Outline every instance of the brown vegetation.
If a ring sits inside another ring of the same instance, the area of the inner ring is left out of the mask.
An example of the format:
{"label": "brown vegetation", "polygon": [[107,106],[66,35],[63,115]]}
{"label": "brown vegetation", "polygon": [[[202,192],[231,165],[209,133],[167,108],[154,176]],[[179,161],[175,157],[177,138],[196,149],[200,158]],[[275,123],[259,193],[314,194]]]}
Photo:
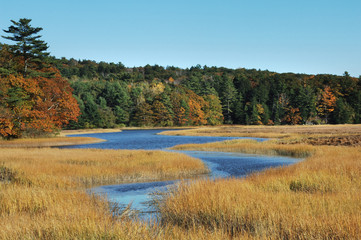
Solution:
{"label": "brown vegetation", "polygon": [[292,134],[305,135],[340,134],[361,134],[361,125],[360,124],[356,125],[301,125],[293,126],[289,125],[273,126],[258,126],[242,125],[238,125],[215,127],[200,127],[192,129],[177,131],[162,132],[162,134],[167,135],[185,135],[190,136],[194,135],[199,136],[216,136],[239,137],[267,137],[278,136],[283,137],[288,136]]}
{"label": "brown vegetation", "polygon": [[111,129],[107,128],[107,129],[102,128],[99,128],[95,129],[86,129],[68,130],[62,130],[60,133],[61,136],[65,136],[81,134],[85,134],[102,133],[107,133],[120,132],[123,130],[119,129]]}
{"label": "brown vegetation", "polygon": [[331,136],[311,137],[306,137],[302,139],[290,140],[286,142],[282,142],[280,143],[287,144],[297,144],[302,142],[305,143],[313,145],[321,145],[342,146],[349,146],[360,147],[361,145],[361,135],[342,135],[338,136]]}
{"label": "brown vegetation", "polygon": [[[253,150],[257,153],[281,153],[277,150],[281,148],[284,155],[294,155],[295,149],[314,153],[305,160],[289,167],[272,169],[252,175],[244,179],[228,179],[196,181],[192,184],[181,184],[175,191],[171,192],[160,207],[163,222],[172,223],[187,229],[191,228],[195,225],[200,225],[209,229],[222,229],[231,236],[241,239],[244,235],[257,239],[361,239],[361,152],[359,148],[321,146],[315,147],[308,145],[297,144],[293,145],[278,145],[274,143],[241,143],[242,141],[230,141],[226,143],[220,143],[183,146],[182,149],[249,152]],[[257,152],[256,145],[260,146]],[[289,154],[284,151],[290,150]]]}
{"label": "brown vegetation", "polygon": [[[351,140],[360,136],[360,126],[343,126],[328,126],[270,127],[254,127],[256,134],[266,134],[271,135],[284,134],[284,138],[261,143],[251,140],[236,140],[196,145],[180,145],[177,149],[238,152],[306,157],[305,160],[291,166],[271,169],[240,179],[197,180],[191,183],[187,182],[181,183],[166,195],[158,204],[161,215],[161,225],[149,225],[130,219],[124,211],[114,215],[105,199],[87,195],[83,190],[86,186],[124,181],[131,181],[161,178],[173,178],[166,173],[174,173],[173,177],[177,177],[204,172],[204,165],[186,164],[184,156],[154,151],[121,151],[50,149],[1,149],[0,154],[0,239],[32,239],[36,238],[49,239],[96,239],[100,238],[125,239],[361,239],[361,152],[359,147],[336,146],[320,146],[315,143],[305,141],[313,139],[329,145],[341,137]],[[224,127],[197,130],[222,136],[222,128],[225,132],[223,136],[233,132],[251,131],[252,127]],[[167,165],[168,161],[175,158],[179,160]]]}
{"label": "brown vegetation", "polygon": [[4,140],[0,140],[0,148],[30,148],[51,147],[66,146],[71,145],[88,144],[101,142],[106,141],[101,139],[89,137],[53,137],[51,138],[28,138],[24,139]]}
{"label": "brown vegetation", "polygon": [[208,172],[201,161],[182,154],[157,151],[95,150],[34,148],[32,149],[0,149],[0,239],[97,239],[101,238],[126,239],[152,239],[157,236],[156,229],[150,229],[144,224],[128,221],[124,214],[115,216],[109,211],[110,207],[106,200],[86,194],[85,187],[122,182],[168,179],[177,179]]}
{"label": "brown vegetation", "polygon": [[314,150],[311,146],[303,145],[282,145],[277,143],[276,141],[258,142],[254,140],[239,140],[231,140],[220,142],[216,142],[201,144],[187,144],[177,145],[171,149],[178,150],[185,150],[208,151],[233,152],[238,152],[250,154],[277,155],[284,156],[288,156],[301,158],[306,157],[311,155]]}
{"label": "brown vegetation", "polygon": [[45,185],[53,181],[58,182],[57,185],[62,184],[69,186],[89,186],[109,184],[123,182],[146,181],[165,179],[177,179],[194,175],[201,174],[206,172],[205,165],[199,160],[183,154],[159,151],[114,150],[82,149],[65,149],[36,148],[32,149],[2,149],[0,153],[1,163],[9,169],[24,173],[31,182],[37,182],[41,181],[40,185]]}
{"label": "brown vegetation", "polygon": [[191,136],[213,136],[236,137],[248,137],[271,138],[281,138],[280,143],[284,144],[293,143],[308,143],[312,145],[330,145],[337,146],[341,145],[350,146],[359,146],[361,141],[361,125],[314,125],[286,126],[233,126],[211,127],[205,127],[176,131],[165,131],[159,134],[168,135]]}

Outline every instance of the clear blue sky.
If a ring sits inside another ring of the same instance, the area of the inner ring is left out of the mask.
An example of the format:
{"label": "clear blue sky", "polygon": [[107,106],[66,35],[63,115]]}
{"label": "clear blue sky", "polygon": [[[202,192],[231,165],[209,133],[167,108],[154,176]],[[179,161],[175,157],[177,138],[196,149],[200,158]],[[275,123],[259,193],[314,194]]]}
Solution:
{"label": "clear blue sky", "polygon": [[[190,67],[195,65],[220,66],[235,68],[245,67],[280,72],[290,72],[314,74],[325,73],[342,75],[346,71],[357,78],[361,73],[361,0],[224,0],[220,1],[208,0],[181,0],[177,1],[165,0],[99,0],[95,1],[67,0],[56,1],[46,0],[3,0],[0,5],[0,29],[7,29],[11,24],[10,19],[31,18],[33,27],[43,27],[42,39],[50,45],[49,50],[53,56],[111,62],[121,62],[128,67],[158,64],[164,66]],[[7,42],[3,38],[0,42]]]}

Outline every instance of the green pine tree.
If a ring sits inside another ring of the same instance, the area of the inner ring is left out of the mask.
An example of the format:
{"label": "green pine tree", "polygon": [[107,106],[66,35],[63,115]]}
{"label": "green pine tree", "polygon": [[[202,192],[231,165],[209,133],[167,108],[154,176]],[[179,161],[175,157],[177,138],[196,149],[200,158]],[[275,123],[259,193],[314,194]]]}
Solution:
{"label": "green pine tree", "polygon": [[233,104],[236,99],[237,91],[235,87],[232,79],[227,76],[225,76],[224,79],[223,86],[221,94],[221,98],[223,109],[224,109],[223,114],[225,118],[225,123],[229,123],[228,124],[233,122],[232,119],[231,112],[232,114],[232,108]]}
{"label": "green pine tree", "polygon": [[7,30],[2,30],[6,33],[11,35],[9,36],[1,36],[4,38],[16,42],[16,45],[10,45],[10,51],[14,53],[16,57],[17,56],[22,58],[23,64],[23,68],[22,70],[24,77],[29,73],[29,68],[37,68],[41,67],[44,59],[47,55],[48,57],[49,53],[45,51],[48,49],[48,44],[41,40],[40,41],[41,35],[36,35],[43,29],[40,27],[35,28],[30,25],[31,19],[21,18],[18,22],[13,20],[10,21],[13,23]]}

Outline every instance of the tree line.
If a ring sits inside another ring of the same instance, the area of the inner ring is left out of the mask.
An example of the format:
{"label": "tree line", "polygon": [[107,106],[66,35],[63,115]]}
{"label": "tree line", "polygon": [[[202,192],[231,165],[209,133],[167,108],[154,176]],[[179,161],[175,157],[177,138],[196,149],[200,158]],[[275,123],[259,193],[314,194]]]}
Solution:
{"label": "tree line", "polygon": [[170,84],[155,80],[150,82],[127,83],[123,81],[112,81],[99,80],[95,81],[76,81],[72,83],[73,93],[78,102],[81,112],[81,114],[78,121],[72,121],[67,128],[108,128],[128,126],[181,126],[204,125],[208,124],[213,125],[223,124],[222,107],[219,98],[212,94],[201,96],[184,87]]}
{"label": "tree line", "polygon": [[[190,68],[184,69],[171,66],[165,67],[156,65],[150,66],[127,68],[122,64],[109,63],[86,60],[78,61],[74,59],[52,59],[64,77],[68,78],[75,90],[75,95],[79,98],[83,98],[77,89],[82,85],[86,86],[93,85],[104,89],[103,93],[93,91],[93,97],[99,109],[101,98],[111,102],[112,96],[108,93],[117,91],[105,89],[115,84],[121,86],[131,99],[130,108],[123,108],[129,115],[128,121],[122,121],[124,125],[148,125],[145,123],[136,120],[138,101],[133,92],[139,92],[146,103],[152,105],[155,99],[159,100],[166,96],[165,103],[173,96],[168,92],[175,91],[181,92],[185,89],[190,90],[198,96],[204,98],[209,105],[210,95],[215,102],[220,102],[220,106],[210,103],[213,107],[212,113],[217,114],[216,121],[186,121],[185,125],[204,124],[220,124],[223,114],[223,123],[229,124],[266,125],[291,124],[326,124],[361,123],[361,79],[352,77],[346,72],[341,76],[326,74],[311,75],[307,74],[281,73],[251,69],[231,69],[220,67],[195,66]],[[165,94],[158,95],[150,94],[150,89],[161,83],[165,88]],[[167,107],[170,116],[176,116],[174,107]],[[114,106],[110,102],[107,106],[113,109],[113,114],[117,115]],[[169,121],[167,125],[183,125],[176,122]],[[149,125],[154,125],[153,121],[149,120]]]}
{"label": "tree line", "polygon": [[109,128],[123,126],[180,126],[234,124],[260,125],[297,124],[312,124],[331,123],[336,124],[361,122],[361,79],[352,77],[346,72],[341,76],[327,74],[311,75],[307,74],[281,73],[244,68],[232,69],[221,67],[195,66],[184,69],[172,66],[147,65],[143,67],[126,67],[121,63],[110,63],[52,57],[47,51],[48,47],[38,34],[43,29],[30,26],[31,19],[21,19],[17,21],[12,21],[12,25],[6,30],[4,38],[13,41],[13,45],[0,44],[0,135],[4,137],[17,137],[28,134],[38,134],[55,131],[61,128]]}

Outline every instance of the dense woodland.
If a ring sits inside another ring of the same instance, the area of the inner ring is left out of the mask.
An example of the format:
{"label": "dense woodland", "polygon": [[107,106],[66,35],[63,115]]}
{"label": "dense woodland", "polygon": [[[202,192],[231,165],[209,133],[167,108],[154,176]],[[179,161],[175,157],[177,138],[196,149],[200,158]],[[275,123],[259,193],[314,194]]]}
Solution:
{"label": "dense woodland", "polygon": [[[20,136],[24,133],[51,132],[60,128],[109,128],[123,126],[181,126],[231,124],[276,125],[280,124],[361,123],[361,78],[353,78],[346,72],[341,76],[323,74],[317,75],[286,73],[281,74],[273,72],[250,69],[231,69],[219,67],[196,66],[184,69],[171,66],[163,67],[159,65],[129,68],[120,63],[110,63],[51,57],[46,51],[48,47],[37,34],[42,28],[31,28],[29,19],[20,19],[19,23],[12,20],[13,25],[4,31],[11,35],[4,38],[15,41],[15,45],[0,44],[0,133],[3,137]],[[25,28],[28,32],[22,35],[19,31]],[[21,38],[26,39],[25,47]]]}
{"label": "dense woodland", "polygon": [[347,72],[342,76],[324,74],[320,75],[314,75],[287,73],[281,74],[269,71],[221,68],[217,67],[197,66],[186,69],[174,67],[150,66],[127,68],[122,64],[99,62],[86,60],[78,61],[74,59],[52,59],[53,63],[60,71],[62,75],[70,81],[82,113],[78,123],[73,123],[69,126],[74,128],[91,127],[112,127],[119,124],[139,126],[143,125],[154,126],[173,126],[215,124],[262,124],[269,125],[280,124],[361,123],[361,79],[351,77]]}

